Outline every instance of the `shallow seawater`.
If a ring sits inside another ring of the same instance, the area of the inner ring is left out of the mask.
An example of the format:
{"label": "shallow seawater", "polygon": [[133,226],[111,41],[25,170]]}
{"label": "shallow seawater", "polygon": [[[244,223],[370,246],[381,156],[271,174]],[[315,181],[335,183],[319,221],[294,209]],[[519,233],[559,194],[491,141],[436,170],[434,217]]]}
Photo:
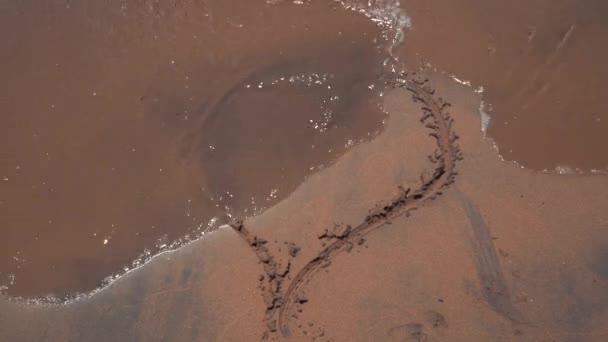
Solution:
{"label": "shallow seawater", "polygon": [[419,62],[453,75],[464,81],[470,81],[473,88],[483,87],[483,98],[490,121],[485,134],[495,142],[502,157],[523,167],[541,171],[562,173],[608,173],[608,153],[604,150],[608,144],[608,102],[604,99],[608,89],[608,46],[605,41],[608,34],[608,2],[601,0],[562,0],[500,1],[468,0],[462,1],[441,0],[435,1],[411,0],[403,3],[404,10],[412,17],[413,28],[405,37],[407,42],[399,52],[412,69]]}
{"label": "shallow seawater", "polygon": [[222,224],[230,216],[246,216],[258,213],[290,194],[308,175],[332,162],[351,147],[380,133],[386,116],[380,105],[383,84],[380,79],[396,35],[388,27],[395,20],[394,0],[375,5],[326,1],[268,4],[263,1],[98,1],[10,1],[0,6],[0,52],[2,124],[0,128],[0,286],[9,296],[34,297],[64,297],[91,290],[158,252],[190,240]]}

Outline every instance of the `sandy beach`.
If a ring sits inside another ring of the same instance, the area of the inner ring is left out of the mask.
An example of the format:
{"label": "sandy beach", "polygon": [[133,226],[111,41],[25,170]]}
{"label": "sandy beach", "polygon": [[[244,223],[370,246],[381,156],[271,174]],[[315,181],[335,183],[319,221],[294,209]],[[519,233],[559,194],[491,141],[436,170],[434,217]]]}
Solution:
{"label": "sandy beach", "polygon": [[[448,17],[449,2],[402,1],[401,7],[412,19],[412,28],[397,53],[406,72],[381,79],[391,87],[381,96],[383,112],[371,117],[360,115],[371,102],[353,100],[343,105],[355,114],[337,119],[345,129],[318,143],[325,147],[342,146],[341,153],[322,155],[304,148],[316,135],[294,135],[296,128],[278,133],[256,120],[240,120],[238,108],[244,108],[248,94],[227,102],[227,124],[238,137],[254,126],[273,142],[251,148],[271,155],[297,153],[299,159],[283,158],[293,178],[274,183],[262,175],[280,176],[274,163],[247,171],[248,158],[263,158],[219,134],[223,124],[211,125],[204,138],[224,143],[234,157],[201,166],[189,155],[201,152],[196,129],[175,121],[169,130],[155,126],[155,118],[143,121],[162,134],[157,145],[170,151],[167,161],[171,177],[162,181],[171,190],[157,191],[149,207],[135,207],[144,219],[156,218],[147,214],[172,203],[164,218],[184,220],[179,202],[191,195],[209,212],[207,196],[222,190],[235,174],[260,179],[256,188],[243,185],[239,193],[262,193],[276,184],[285,190],[256,215],[235,215],[218,220],[217,228],[173,251],[164,252],[102,288],[64,304],[29,303],[6,296],[0,299],[0,341],[564,341],[608,341],[608,180],[602,170],[606,119],[585,137],[585,125],[596,120],[582,121],[568,138],[575,145],[562,156],[558,152],[563,141],[553,144],[563,126],[499,125],[482,132],[482,103],[496,103],[494,109],[523,108],[522,102],[540,106],[566,90],[552,85],[542,92],[525,92],[516,100],[507,99],[515,78],[532,73],[538,61],[548,70],[554,67],[530,57],[530,62],[510,71],[500,67],[501,59],[485,59],[474,46],[460,49],[449,44],[480,41],[463,39],[471,26],[473,32],[526,32],[527,23],[497,25],[489,20],[481,21],[482,10],[501,9],[470,0],[456,5],[468,20],[450,33],[447,25],[436,27],[430,24]],[[57,276],[46,283],[31,278],[20,295],[39,294],[48,289],[90,291],[105,275],[120,266],[118,259],[111,267],[98,267],[99,274],[86,274],[85,281],[70,267],[63,271],[74,279]],[[549,2],[539,0],[530,5],[529,19],[541,33],[553,25],[534,16]],[[545,52],[565,75],[573,62],[554,54],[554,45]],[[213,184],[227,183],[208,193],[189,193],[192,183],[203,184],[211,179]],[[328,66],[340,71],[338,59],[313,58],[312,69]],[[342,96],[368,99],[360,88],[344,86]],[[585,26],[590,10],[582,7],[577,13],[576,31]],[[573,23],[564,20],[555,36],[559,45]],[[354,46],[368,42],[354,28],[359,22],[351,21]],[[519,49],[519,43],[509,43],[505,33],[495,46]],[[543,68],[533,83],[552,84]],[[39,277],[41,271],[49,265],[41,262],[27,273]],[[303,173],[302,167],[320,162],[328,166]],[[512,112],[492,113],[492,118],[503,123]],[[346,85],[369,76],[363,71],[344,81]],[[550,154],[547,158],[533,159],[545,143]],[[243,73],[239,69],[222,89],[227,90]],[[528,123],[545,119],[542,113],[532,117],[520,114]],[[169,95],[172,84],[148,92]],[[282,150],[280,142],[294,140],[294,150]],[[293,96],[293,103],[300,103],[290,91],[279,90],[279,96]],[[521,12],[515,4],[507,6],[515,18]],[[433,46],[442,46],[455,53],[446,56]],[[235,199],[230,205],[244,210],[249,207]],[[360,143],[343,145],[348,137],[362,139]],[[361,70],[375,58],[359,59]],[[158,184],[157,178],[147,178],[139,184]],[[125,247],[120,261],[135,253]],[[556,166],[566,166],[575,172],[558,172]],[[179,167],[170,169],[177,150]],[[229,176],[221,173],[222,166],[235,171]],[[559,106],[555,119],[569,111]],[[597,12],[600,2],[586,1]],[[160,104],[151,111],[163,116]],[[560,6],[565,9],[574,4],[564,0]],[[110,260],[101,251],[96,260]],[[204,91],[204,82],[192,86]],[[138,248],[146,245],[145,238],[137,243]],[[341,51],[350,56],[349,44]],[[425,34],[438,42],[423,40]],[[187,230],[173,232],[177,238]],[[314,6],[307,15],[315,17]],[[346,16],[340,25],[350,24]]]}
{"label": "sandy beach", "polygon": [[[296,319],[290,319],[290,339],[299,340],[370,341],[379,338],[397,341],[447,340],[454,341],[510,341],[515,340],[600,341],[607,337],[604,323],[608,317],[605,226],[608,183],[604,177],[541,175],[500,161],[494,148],[479,136],[478,96],[442,75],[432,83],[449,102],[464,159],[458,163],[458,176],[439,198],[423,205],[409,217],[400,217],[366,236],[363,243],[336,257],[304,287],[306,301]],[[2,302],[3,339],[108,340],[161,340],[242,341],[259,339],[268,328],[263,324],[266,309],[258,282],[265,269],[249,246],[232,229],[222,229],[177,251],[161,255],[142,268],[123,277],[96,296],[62,307],[41,307]],[[288,276],[316,256],[323,247],[318,237],[329,226],[360,222],[369,210],[397,191],[397,185],[414,186],[420,182],[418,175],[431,167],[425,157],[434,145],[418,121],[420,111],[404,91],[399,90],[389,96],[393,113],[385,134],[345,155],[332,167],[320,172],[267,213],[243,222],[251,233],[268,241],[267,245],[279,262],[291,261]],[[428,150],[401,148],[421,139],[428,140]],[[295,243],[301,250],[291,259],[285,242]]]}

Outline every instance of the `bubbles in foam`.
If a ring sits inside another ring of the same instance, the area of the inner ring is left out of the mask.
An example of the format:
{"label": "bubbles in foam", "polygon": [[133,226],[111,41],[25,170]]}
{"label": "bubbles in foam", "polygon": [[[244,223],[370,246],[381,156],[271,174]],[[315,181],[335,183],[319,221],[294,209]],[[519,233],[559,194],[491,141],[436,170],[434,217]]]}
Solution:
{"label": "bubbles in foam", "polygon": [[333,92],[334,88],[329,81],[335,77],[335,75],[328,73],[319,73],[313,72],[307,74],[289,75],[278,77],[268,82],[259,81],[255,87],[248,83],[244,87],[247,89],[261,90],[270,88],[275,86],[288,85],[302,85],[308,87],[325,87],[328,93],[327,98],[320,103],[320,119],[316,120],[309,120],[309,126],[319,132],[324,132],[328,130],[334,117],[334,111],[332,108],[341,98]]}
{"label": "bubbles in foam", "polygon": [[333,0],[340,3],[347,9],[363,14],[382,28],[390,29],[394,29],[399,32],[395,32],[391,43],[400,43],[403,38],[403,30],[411,27],[411,19],[405,15],[404,11],[401,9],[399,0],[369,0],[365,1],[357,0]]}
{"label": "bubbles in foam", "polygon": [[557,166],[555,169],[556,172],[561,175],[574,175],[578,173],[576,169],[566,165],[562,166]]}
{"label": "bubbles in foam", "polygon": [[488,106],[484,101],[480,101],[479,111],[481,119],[481,132],[483,133],[484,139],[486,136],[486,132],[489,126],[491,118],[487,111],[491,110],[491,105]]}
{"label": "bubbles in foam", "polygon": [[399,71],[399,57],[394,54],[394,49],[400,45],[404,40],[405,30],[411,28],[411,19],[408,17],[400,6],[399,0],[369,0],[365,1],[349,0],[333,0],[340,3],[344,7],[350,10],[364,15],[382,29],[380,36],[380,44],[386,47],[389,57],[384,61],[384,65],[389,71],[394,73]]}

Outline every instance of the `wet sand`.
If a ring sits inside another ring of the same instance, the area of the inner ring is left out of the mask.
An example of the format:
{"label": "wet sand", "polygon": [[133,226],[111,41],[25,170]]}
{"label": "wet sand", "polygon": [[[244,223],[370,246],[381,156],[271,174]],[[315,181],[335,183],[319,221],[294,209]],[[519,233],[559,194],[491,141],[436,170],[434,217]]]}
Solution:
{"label": "wet sand", "polygon": [[604,42],[608,31],[604,18],[608,15],[608,5],[602,0],[568,0],[550,1],[542,0],[506,2],[477,0],[445,1],[403,0],[403,7],[412,19],[413,29],[406,34],[406,42],[400,52],[411,68],[428,63],[439,70],[456,76],[464,81],[470,81],[474,88],[482,86],[484,90],[483,97],[486,109],[492,118],[487,134],[495,140],[502,156],[507,160],[532,169],[574,173],[598,171],[605,173],[608,168],[608,154],[603,151],[608,144],[608,105],[603,97],[607,90],[608,67],[604,61],[608,59],[608,48]]}
{"label": "wet sand", "polygon": [[[480,104],[492,90],[480,95],[446,75],[428,70],[417,76],[408,75],[404,86],[385,95],[385,106],[389,114],[384,130],[377,138],[352,148],[330,166],[313,174],[269,210],[216,231],[176,251],[162,254],[93,295],[65,305],[33,305],[11,300],[0,300],[0,340],[32,340],[105,341],[109,340],[232,341],[281,340],[312,341],[602,341],[608,339],[605,323],[608,319],[608,218],[604,210],[608,204],[608,180],[605,176],[544,174],[503,161],[491,142],[481,136]],[[411,82],[428,77],[434,92]],[[413,23],[433,18],[412,14]],[[236,108],[247,92],[232,102]]]}
{"label": "wet sand", "polygon": [[3,42],[1,91],[4,123],[0,129],[2,143],[0,223],[4,231],[0,243],[0,282],[11,296],[40,297],[51,295],[61,298],[97,288],[106,278],[118,274],[162,250],[197,237],[224,222],[227,215],[247,216],[259,213],[293,191],[311,172],[332,162],[351,147],[380,133],[385,115],[378,106],[382,84],[378,80],[387,52],[378,36],[381,31],[366,17],[321,1],[303,7],[291,4],[268,6],[247,1],[199,3],[144,2],[140,4],[83,2],[74,4],[59,2],[25,2],[4,10],[0,30]]}
{"label": "wet sand", "polygon": [[[464,159],[457,164],[459,175],[441,196],[365,236],[365,241],[338,255],[303,286],[302,304],[289,321],[289,340],[369,341],[380,338],[389,341],[603,341],[607,336],[604,323],[608,317],[605,228],[608,183],[604,177],[543,175],[502,162],[491,144],[479,136],[478,96],[443,75],[430,79],[440,95],[453,104],[450,110]],[[123,340],[228,341],[259,340],[268,328],[264,323],[266,308],[258,282],[265,266],[235,231],[226,227],[173,253],[163,254],[140,269],[125,276],[100,293],[66,306],[37,306],[1,301],[0,318],[4,340]],[[265,245],[280,266],[291,260],[286,282],[323,249],[319,234],[338,223],[355,224],[365,219],[369,209],[395,195],[398,184],[415,187],[420,184],[419,173],[432,170],[434,164],[424,157],[436,147],[426,128],[419,123],[421,111],[405,91],[397,91],[386,98],[391,115],[385,133],[373,141],[354,148],[331,167],[316,174],[271,210],[243,222],[250,232],[268,241]],[[285,242],[295,243],[301,250],[292,258]],[[420,149],[402,148],[417,141]]]}

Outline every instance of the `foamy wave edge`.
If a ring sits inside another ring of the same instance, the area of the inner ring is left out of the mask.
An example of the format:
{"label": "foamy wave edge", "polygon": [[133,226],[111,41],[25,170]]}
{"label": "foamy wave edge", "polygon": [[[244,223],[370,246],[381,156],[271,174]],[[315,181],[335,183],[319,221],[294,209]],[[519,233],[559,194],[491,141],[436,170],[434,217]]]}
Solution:
{"label": "foamy wave edge", "polygon": [[[147,249],[128,266],[124,267],[122,271],[107,277],[102,281],[100,286],[92,290],[75,294],[62,298],[52,295],[29,298],[10,296],[3,292],[6,288],[0,288],[0,299],[24,305],[49,306],[66,306],[87,300],[103,292],[112,286],[120,279],[138,270],[157,258],[176,251],[200,240],[209,234],[228,227],[227,225],[217,226],[215,219],[212,219],[204,230],[201,226],[197,227],[194,235],[188,235],[171,243],[157,245],[154,251]],[[393,53],[394,49],[403,43],[406,30],[411,28],[411,20],[401,7],[399,0],[328,0],[339,4],[345,9],[366,17],[381,29],[381,34],[380,38],[389,55],[384,64],[389,67],[395,72],[395,65],[398,59]],[[293,0],[289,2],[297,5],[303,5],[311,0]],[[267,5],[275,5],[285,1],[267,0]]]}

